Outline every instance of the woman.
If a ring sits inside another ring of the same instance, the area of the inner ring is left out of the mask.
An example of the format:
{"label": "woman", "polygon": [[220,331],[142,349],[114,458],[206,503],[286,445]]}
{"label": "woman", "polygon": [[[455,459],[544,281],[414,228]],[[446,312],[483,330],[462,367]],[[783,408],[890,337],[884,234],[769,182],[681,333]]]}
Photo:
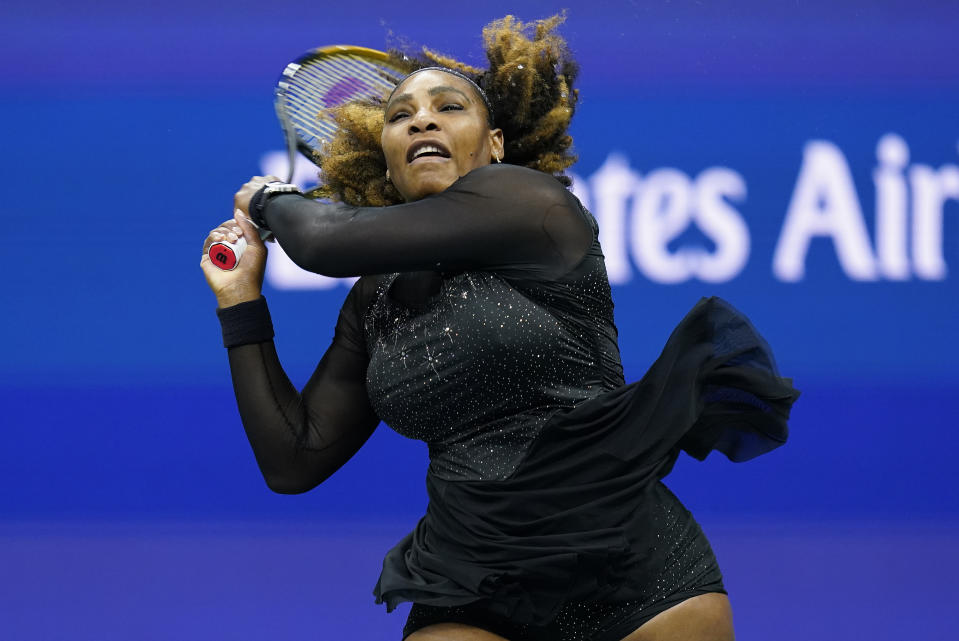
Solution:
{"label": "woman", "polygon": [[[205,257],[201,265],[218,302],[240,413],[260,468],[270,488],[283,493],[307,492],[352,457],[381,419],[399,432],[429,443],[428,510],[422,521],[387,556],[374,594],[391,609],[404,600],[414,603],[403,635],[410,640],[726,641],[733,638],[731,614],[716,560],[696,522],[661,482],[682,449],[700,458],[717,448],[736,461],[751,458],[784,442],[789,407],[798,395],[776,372],[770,351],[745,318],[719,299],[702,300],[679,325],[656,363],[639,383],[624,385],[606,274],[595,221],[555,176],[573,162],[566,130],[575,105],[574,68],[556,31],[560,17],[538,22],[531,38],[522,24],[508,17],[484,30],[491,67],[485,73],[428,52],[422,59],[402,58],[412,70],[383,105],[349,105],[337,115],[342,132],[322,160],[326,194],[344,202],[325,205],[290,192],[271,177],[253,179],[236,194],[237,216],[211,232],[205,243],[246,237],[249,247],[235,272],[218,271]],[[331,276],[361,275],[342,308],[332,344],[301,393],[286,378],[274,350],[272,326],[261,291],[265,251],[246,215],[272,230],[292,259],[306,269]]]}

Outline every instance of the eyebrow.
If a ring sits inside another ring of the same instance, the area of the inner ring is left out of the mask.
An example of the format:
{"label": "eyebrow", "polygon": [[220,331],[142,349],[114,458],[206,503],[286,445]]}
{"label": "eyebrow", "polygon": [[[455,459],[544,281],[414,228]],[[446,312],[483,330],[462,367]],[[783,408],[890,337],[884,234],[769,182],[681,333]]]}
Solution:
{"label": "eyebrow", "polygon": [[[430,88],[428,92],[430,96],[435,96],[444,93],[454,92],[459,94],[472,104],[474,101],[464,92],[454,87],[446,85],[441,85]],[[412,94],[404,93],[396,96],[388,102],[387,108],[396,102],[413,100]]]}

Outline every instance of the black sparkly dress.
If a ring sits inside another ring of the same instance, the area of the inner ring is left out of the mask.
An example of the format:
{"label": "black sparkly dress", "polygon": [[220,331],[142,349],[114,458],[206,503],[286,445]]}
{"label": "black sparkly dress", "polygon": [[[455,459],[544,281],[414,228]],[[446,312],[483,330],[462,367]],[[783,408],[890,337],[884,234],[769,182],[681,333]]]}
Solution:
{"label": "black sparkly dress", "polygon": [[[627,385],[623,380],[611,296],[594,218],[550,176],[517,167],[490,166],[472,172],[441,194],[417,202],[379,210],[321,205],[293,196],[275,197],[265,215],[287,253],[304,267],[330,275],[362,274],[343,306],[331,349],[334,359],[362,362],[370,410],[397,432],[429,444],[428,511],[414,530],[387,554],[374,594],[391,609],[404,600],[415,603],[405,633],[439,621],[459,621],[488,629],[511,639],[619,640],[664,608],[693,595],[723,590],[718,566],[706,539],[690,514],[661,482],[682,449],[700,459],[716,448],[735,461],[750,459],[785,442],[789,409],[799,394],[776,371],[771,351],[745,317],[719,298],[702,299],[679,324],[643,380]],[[240,407],[247,432],[272,429],[257,423],[269,419],[284,425],[301,455],[327,457],[349,439],[306,410],[292,417],[282,391],[270,400],[243,379],[243,368],[278,373],[273,348],[233,355],[247,346],[230,350],[237,391],[253,397]],[[300,406],[333,402],[319,385],[331,363],[323,363],[296,401]]]}

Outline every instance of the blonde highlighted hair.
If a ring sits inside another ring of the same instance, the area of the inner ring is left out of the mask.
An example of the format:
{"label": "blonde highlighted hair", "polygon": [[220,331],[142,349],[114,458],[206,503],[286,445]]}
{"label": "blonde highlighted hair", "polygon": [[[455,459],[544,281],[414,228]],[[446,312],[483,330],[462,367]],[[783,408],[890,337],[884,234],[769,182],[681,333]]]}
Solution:
{"label": "blonde highlighted hair", "polygon": [[[571,180],[561,173],[576,161],[568,129],[578,97],[573,85],[578,69],[557,29],[565,19],[564,14],[525,24],[511,16],[492,22],[482,30],[489,69],[483,70],[426,48],[415,56],[396,50],[389,51],[394,62],[409,73],[424,67],[440,66],[455,70],[470,78],[485,91],[493,111],[494,126],[503,130],[505,145],[503,162],[524,166],[551,174],[568,186]],[[400,203],[404,200],[386,177],[386,160],[379,143],[384,123],[385,102],[355,102],[336,108],[332,114],[339,127],[337,134],[318,157],[323,183],[316,193],[320,196],[360,206],[382,206]]]}

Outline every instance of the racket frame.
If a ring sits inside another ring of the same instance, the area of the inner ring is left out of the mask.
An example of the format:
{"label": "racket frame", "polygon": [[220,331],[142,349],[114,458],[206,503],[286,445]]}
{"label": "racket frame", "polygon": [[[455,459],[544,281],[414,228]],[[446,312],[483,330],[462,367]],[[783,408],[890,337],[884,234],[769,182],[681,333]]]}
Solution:
{"label": "racket frame", "polygon": [[[286,182],[290,183],[293,179],[296,153],[298,151],[316,165],[315,154],[320,150],[299,137],[295,124],[287,111],[288,97],[295,75],[306,65],[320,61],[325,58],[347,56],[369,59],[382,70],[395,71],[401,78],[406,72],[392,65],[390,56],[385,52],[365,47],[350,45],[333,45],[312,49],[286,65],[277,83],[274,93],[274,104],[276,113],[285,137],[288,157],[288,174]],[[316,118],[321,121],[326,117],[321,113],[317,113]],[[330,136],[321,142],[329,142]],[[322,135],[315,138],[323,139]],[[384,78],[384,84],[389,84]]]}

